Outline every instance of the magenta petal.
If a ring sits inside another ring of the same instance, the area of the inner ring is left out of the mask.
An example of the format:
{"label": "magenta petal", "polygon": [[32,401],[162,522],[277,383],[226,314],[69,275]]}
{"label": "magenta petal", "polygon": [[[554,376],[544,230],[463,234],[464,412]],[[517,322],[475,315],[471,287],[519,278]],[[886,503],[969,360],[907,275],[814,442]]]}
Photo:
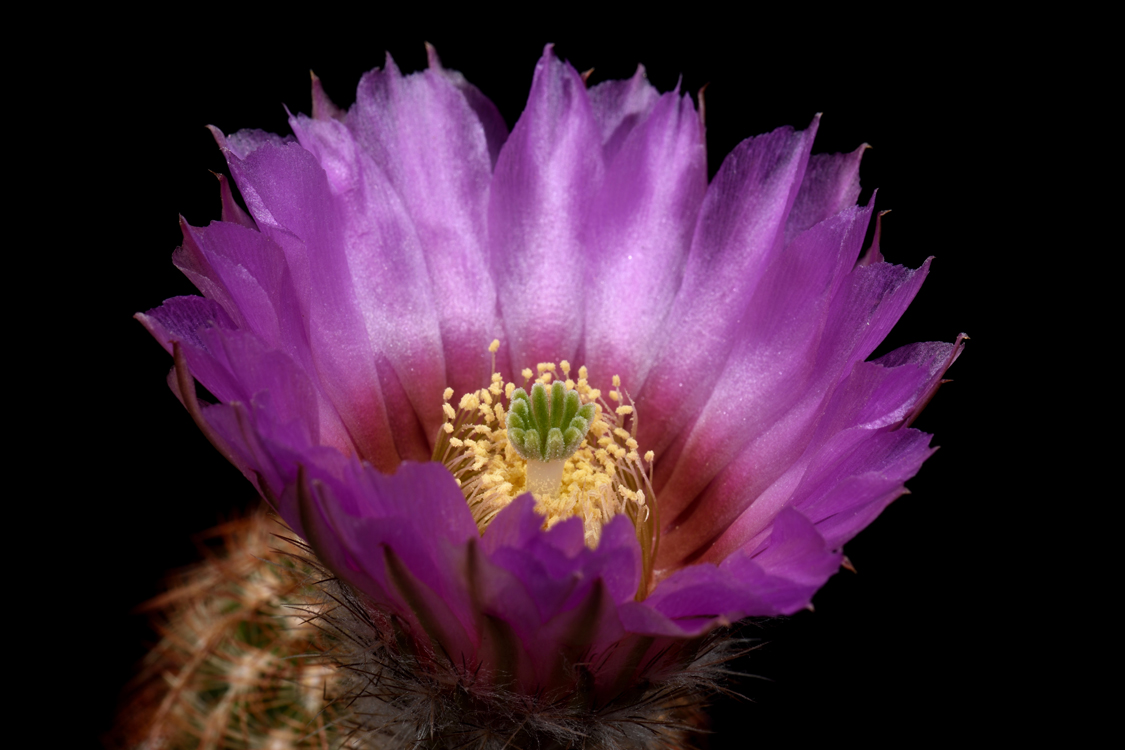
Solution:
{"label": "magenta petal", "polygon": [[260,232],[233,223],[215,222],[205,228],[194,228],[182,222],[185,243],[173,256],[175,263],[207,296],[219,302],[239,327],[245,327],[253,331],[272,347],[285,351],[296,359],[308,361],[306,335],[300,320],[300,305],[284,253],[281,248]]}
{"label": "magenta petal", "polygon": [[489,272],[487,215],[492,165],[485,129],[466,96],[445,71],[432,69],[403,78],[389,56],[385,69],[369,72],[360,82],[355,105],[348,115],[347,124],[357,143],[381,169],[399,196],[415,228],[432,288],[432,302],[436,307],[446,363],[445,382],[459,393],[475,390],[489,378],[487,346],[503,332],[496,311],[496,292]]}
{"label": "magenta petal", "polygon": [[447,69],[443,67],[433,45],[426,44],[429,68],[432,71],[441,75],[460,91],[469,107],[473,110],[483,130],[487,144],[491,166],[495,166],[501,148],[508,136],[507,126],[497,107],[475,86],[467,81],[460,72]]}
{"label": "magenta petal", "polygon": [[[411,623],[416,639],[424,633],[442,655],[457,663],[474,651],[471,610],[464,589],[456,579],[456,570],[448,564],[443,545],[465,547],[455,530],[451,539],[439,528],[432,534],[422,534],[410,511],[403,515],[400,501],[416,500],[433,507],[440,504],[441,487],[440,466],[403,464],[397,483],[395,477],[369,478],[369,482],[340,484],[310,476],[308,483],[316,508],[304,508],[302,515],[318,549],[332,548],[330,554],[337,560],[332,570]],[[444,480],[459,496],[451,477],[445,472]],[[349,500],[344,493],[361,490]],[[369,466],[364,471],[376,474]]]}
{"label": "magenta petal", "polygon": [[964,347],[964,341],[969,337],[961,333],[954,344],[942,342],[925,342],[904,346],[876,360],[877,363],[887,367],[896,367],[905,364],[916,364],[927,370],[929,378],[924,391],[918,398],[910,413],[906,416],[905,424],[909,425],[934,395],[942,382],[942,376],[960,355]]}
{"label": "magenta petal", "polygon": [[493,563],[509,571],[521,581],[536,604],[541,619],[545,621],[577,605],[595,580],[602,580],[611,599],[616,602],[626,601],[634,597],[640,578],[640,549],[628,517],[619,516],[604,528],[601,543],[593,551],[584,545],[581,521],[576,518],[561,522],[546,532],[541,531],[543,518],[534,511],[534,502],[528,494],[515,500],[494,519],[484,536],[482,547]]}
{"label": "magenta petal", "polygon": [[[592,113],[600,132],[603,145],[603,158],[607,164],[612,163],[633,129],[648,118],[661,96],[648,81],[643,64],[639,66],[631,79],[605,81],[589,89],[588,96]],[[667,95],[676,98],[678,92]]]}
{"label": "magenta petal", "polygon": [[[813,339],[818,345],[788,366],[779,361],[778,371],[793,374],[793,382],[784,384],[789,396],[765,395],[756,402],[777,404],[783,408],[758,428],[751,427],[752,442],[735,457],[726,446],[731,423],[723,415],[741,415],[754,404],[744,399],[754,391],[743,390],[741,381],[724,379],[717,386],[711,403],[721,407],[714,418],[706,414],[700,419],[676,465],[676,472],[663,491],[667,494],[680,487],[672,497],[692,497],[691,505],[669,520],[657,567],[676,565],[706,551],[708,559],[722,559],[720,548],[710,547],[721,534],[733,534],[721,549],[729,552],[751,536],[761,533],[795,487],[801,473],[800,455],[811,456],[809,443],[841,378],[848,377],[856,363],[871,352],[901,314],[923,281],[929,263],[917,271],[882,263],[851,269],[830,300],[821,330]],[[705,487],[692,472],[692,466],[717,465],[723,468]],[[726,531],[738,516],[737,530]],[[727,366],[742,361],[735,355]]]}
{"label": "magenta petal", "polygon": [[[208,126],[221,149],[230,151],[233,156],[239,159],[244,159],[251,153],[266,145],[283,146],[296,141],[295,137],[291,135],[282,136],[258,129],[244,129],[228,135],[223,134],[213,126]],[[244,192],[243,197],[247,199]]]}
{"label": "magenta petal", "polygon": [[[280,350],[301,367],[314,383],[319,384],[309,344],[300,299],[282,249],[260,232],[231,223],[216,222],[205,228],[193,228],[182,222],[185,243],[174,255],[175,264],[209,297],[218,301],[234,320],[235,324],[255,333],[267,347]],[[322,440],[346,453],[354,452],[355,448],[335,408],[318,384],[316,393]]]}
{"label": "magenta petal", "polygon": [[817,125],[815,120],[808,130],[796,132],[787,127],[743,142],[724,160],[703,201],[679,292],[668,314],[662,348],[638,398],[645,414],[640,441],[660,454],[689,419],[698,412],[729,353],[744,310],[764,272],[783,247],[785,221],[801,183]]}
{"label": "magenta petal", "polygon": [[788,245],[800,233],[856,204],[860,193],[859,171],[861,158],[868,146],[864,144],[851,153],[814,155],[810,157],[797,195],[786,221],[784,244]]}
{"label": "magenta petal", "polygon": [[[392,469],[400,459],[376,367],[377,358],[364,320],[356,282],[348,260],[348,229],[344,207],[334,197],[326,174],[311,153],[295,143],[279,148],[268,144],[251,153],[245,160],[231,159],[230,164],[244,196],[251,191],[257,199],[246,198],[262,231],[283,248],[298,287],[306,284],[311,351],[323,387],[363,455],[381,468]],[[405,417],[414,418],[410,415],[395,414],[396,423]]]}
{"label": "magenta petal", "polygon": [[199,381],[219,399],[225,401],[237,400],[245,395],[244,389],[234,379],[225,362],[217,358],[221,353],[211,352],[203,336],[207,328],[216,327],[234,331],[235,326],[223,309],[215,302],[197,297],[178,297],[167,300],[161,306],[135,316],[169,353],[173,353],[173,342],[180,342],[190,370]]}
{"label": "magenta petal", "polygon": [[669,93],[659,99],[647,120],[631,128],[612,161],[587,226],[586,242],[591,251],[586,266],[587,309],[595,313],[586,317],[584,351],[580,360],[588,366],[596,383],[607,384],[613,375],[621,375],[626,388],[634,394],[640,391],[664,330],[666,314],[679,287],[699,208],[706,190],[706,158],[702,127],[689,97]]}
{"label": "magenta petal", "polygon": [[[724,528],[775,472],[783,470],[794,457],[787,453],[800,448],[800,434],[816,416],[815,409],[798,407],[803,402],[818,404],[827,389],[835,384],[836,375],[816,368],[834,292],[840,288],[859,252],[871,210],[853,207],[803,233],[765,272],[758,289],[744,313],[742,330],[708,401],[685,436],[682,451],[668,450],[656,485],[662,499],[661,512],[667,534],[661,541],[661,560],[678,560],[694,551],[715,530]],[[754,477],[736,492],[703,493],[711,481],[754,441],[769,457],[756,463]],[[793,436],[787,443],[770,433],[784,426],[783,438]]]}
{"label": "magenta petal", "polygon": [[590,252],[583,244],[582,229],[591,203],[601,185],[603,172],[600,134],[592,116],[583,81],[570,65],[556,59],[549,46],[537,65],[527,107],[501,151],[495,170],[488,214],[491,249],[491,265],[510,350],[512,367],[517,371],[534,364],[575,358],[583,324],[583,266]]}
{"label": "magenta petal", "polygon": [[[879,511],[862,512],[867,505],[880,509],[903,492],[903,483],[916,473],[922,462],[931,454],[928,435],[900,428],[925,392],[931,376],[928,368],[911,363],[891,368],[872,363],[859,363],[822,408],[816,427],[804,437],[800,456],[766,488],[749,490],[754,500],[709,548],[703,559],[720,560],[729,552],[763,538],[775,514],[788,505],[800,509],[837,546],[853,536]],[[754,459],[752,450],[739,457],[715,483],[715,493],[737,494]]]}
{"label": "magenta petal", "polygon": [[444,356],[434,294],[422,248],[406,208],[381,167],[357,144],[350,130],[338,121],[314,121],[299,115],[289,120],[302,145],[314,156],[324,170],[341,223],[338,230],[329,223],[330,233],[323,238],[342,247],[356,304],[374,356],[399,454],[421,461],[429,457],[431,440],[441,422],[440,403],[435,396],[446,387]]}
{"label": "magenta petal", "polygon": [[775,518],[767,544],[753,551],[743,549],[731,555],[719,566],[703,564],[685,568],[660,583],[644,603],[672,620],[687,620],[688,624],[697,623],[700,618],[732,621],[748,616],[773,616],[791,613],[806,606],[815,592],[839,566],[842,555],[831,550],[811,522],[796,510],[787,509]]}
{"label": "magenta petal", "polygon": [[235,223],[250,229],[257,229],[256,225],[252,218],[239,206],[235,200],[228,180],[224,174],[217,174],[220,185],[221,209],[221,218],[223,222]]}

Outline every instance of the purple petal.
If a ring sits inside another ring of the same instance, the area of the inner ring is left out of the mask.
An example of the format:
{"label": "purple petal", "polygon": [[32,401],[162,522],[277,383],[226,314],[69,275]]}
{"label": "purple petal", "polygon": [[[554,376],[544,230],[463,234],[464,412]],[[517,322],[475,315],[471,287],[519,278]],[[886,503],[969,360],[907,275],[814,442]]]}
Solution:
{"label": "purple petal", "polygon": [[817,125],[815,120],[808,130],[798,132],[785,128],[742,142],[725,160],[704,198],[680,290],[668,316],[663,346],[637,400],[643,412],[641,443],[660,454],[693,414],[697,414],[729,353],[737,325],[764,272],[782,248],[784,224],[799,187]]}
{"label": "purple petal", "polygon": [[324,170],[342,223],[325,240],[341,243],[357,307],[370,341],[399,454],[421,460],[429,458],[431,437],[442,423],[439,395],[445,386],[445,365],[432,285],[416,232],[404,205],[381,168],[358,146],[348,128],[336,121],[314,121],[299,115],[289,120],[303,147],[313,155]]}
{"label": "purple petal", "polygon": [[[661,96],[648,82],[644,66],[640,64],[631,79],[605,81],[589,89],[588,96],[592,113],[601,135],[604,163],[611,164],[634,128],[647,119]],[[676,94],[665,95],[675,97]]]}
{"label": "purple petal", "polygon": [[[662,560],[678,560],[694,551],[715,528],[722,529],[764,485],[752,485],[715,498],[718,507],[702,503],[701,492],[752,441],[769,454],[770,464],[755,463],[757,481],[766,481],[765,470],[783,471],[791,457],[785,451],[800,450],[800,432],[808,421],[787,418],[802,401],[814,401],[809,388],[820,388],[819,396],[835,382],[835,374],[822,384],[823,373],[815,368],[834,292],[840,288],[860,249],[871,210],[852,208],[802,234],[769,268],[743,317],[744,325],[722,373],[678,453],[671,449],[662,456],[664,475],[656,477],[665,529],[660,552]],[[790,441],[781,443],[775,434],[780,423]],[[796,412],[804,418],[807,409]]]}
{"label": "purple petal", "polygon": [[[343,200],[336,200],[327,176],[312,154],[296,143],[281,148],[266,144],[243,160],[233,159],[229,162],[245,198],[251,192],[256,198],[246,200],[263,232],[283,248],[298,287],[307,284],[310,348],[323,386],[363,456],[385,470],[391,470],[400,460],[395,438],[401,447],[419,452],[418,427],[400,423],[404,418],[413,421],[413,411],[396,410],[394,426],[404,430],[394,434],[376,363],[381,353],[373,347],[361,298],[370,294],[359,283],[369,275],[362,267],[353,272],[350,263],[349,242],[356,242]],[[326,126],[339,124],[329,120]]]}
{"label": "purple petal", "polygon": [[818,154],[810,157],[800,188],[786,222],[784,242],[786,246],[802,232],[856,204],[860,193],[859,171],[861,158],[868,146],[864,144],[851,153],[837,154]]}
{"label": "purple petal", "polygon": [[444,68],[434,47],[426,43],[429,69],[444,77],[461,92],[469,106],[476,115],[484,131],[490,157],[491,167],[495,166],[501,148],[508,136],[507,126],[497,107],[475,86],[467,81],[460,72]]}
{"label": "purple petal", "polygon": [[221,211],[221,218],[223,222],[235,223],[251,229],[256,229],[257,227],[252,218],[239,206],[235,200],[228,181],[225,175],[218,173],[217,177],[220,183]]}
{"label": "purple petal", "polygon": [[[739,424],[745,410],[754,406],[753,393],[726,386],[726,378],[716,388],[712,403],[719,408],[701,418],[677,464],[674,476],[661,491],[664,498],[692,497],[692,504],[669,521],[668,532],[662,539],[658,567],[665,568],[706,552],[708,559],[719,559],[754,534],[761,533],[795,488],[801,473],[800,455],[811,456],[809,443],[841,378],[848,377],[857,361],[868,355],[909,303],[924,278],[928,263],[917,272],[884,264],[853,268],[829,304],[824,327],[816,337],[818,347],[804,356],[801,368],[781,361],[778,372],[809,373],[809,377],[798,377],[781,412],[748,433],[754,439],[735,457],[721,443],[735,439],[729,436],[730,424]],[[706,484],[706,489],[691,495],[691,487],[703,488],[702,481],[691,473],[716,462],[723,470]],[[740,519],[722,549],[710,547],[736,518]],[[775,402],[768,393],[756,401]],[[741,362],[736,355],[730,363]]]}
{"label": "purple petal", "polygon": [[178,267],[209,297],[219,302],[239,326],[254,332],[267,347],[280,350],[300,366],[316,386],[317,410],[322,441],[348,454],[356,450],[334,407],[319,385],[302,313],[302,308],[283,250],[259,232],[226,222],[217,222],[204,229],[194,228],[181,221],[184,232],[184,244],[173,256]]}
{"label": "purple petal", "polygon": [[764,489],[746,479],[756,460],[762,475],[761,451],[750,450],[738,457],[706,491],[704,503],[723,494],[752,496],[752,502],[728,528],[722,519],[714,528],[721,531],[702,559],[720,560],[731,551],[763,538],[774,515],[787,506],[796,507],[820,527],[827,519],[836,518],[821,530],[837,547],[852,536],[874,515],[856,515],[863,506],[873,503],[881,509],[902,492],[902,483],[914,475],[930,453],[927,435],[900,428],[926,390],[930,375],[927,368],[910,363],[892,369],[873,363],[859,363],[823,407],[814,430],[808,431],[800,445],[800,455]]}
{"label": "purple petal", "polygon": [[389,56],[385,69],[369,72],[360,82],[356,102],[346,122],[356,141],[381,169],[399,196],[416,230],[430,282],[446,359],[445,383],[460,393],[474,390],[489,380],[487,345],[503,332],[496,314],[496,296],[488,265],[486,222],[492,164],[484,127],[461,91],[443,71],[433,69],[403,78]]}
{"label": "purple petal", "polygon": [[[471,634],[471,610],[466,599],[467,593],[456,581],[456,570],[446,559],[447,548],[465,544],[451,514],[430,533],[423,533],[413,508],[403,513],[402,503],[414,500],[432,507],[448,506],[448,487],[460,496],[452,477],[438,465],[404,463],[395,477],[380,475],[368,466],[361,470],[370,475],[367,482],[339,484],[310,477],[309,484],[317,508],[303,511],[306,528],[315,525],[314,537],[318,553],[330,547],[341,568],[332,569],[347,581],[350,577],[374,598],[412,623],[415,637],[425,633],[449,659],[458,664],[476,651]],[[468,515],[470,530],[475,537],[475,527]],[[355,492],[349,501],[342,493]],[[468,514],[462,498],[458,505]]]}
{"label": "purple petal", "polygon": [[235,326],[223,309],[215,302],[197,297],[177,297],[165,301],[163,305],[143,313],[138,313],[135,317],[169,353],[173,352],[173,342],[181,342],[190,369],[194,376],[220,400],[236,400],[245,394],[241,385],[235,381],[224,363],[216,359],[215,353],[211,352],[203,336],[205,330],[212,327],[234,330]]}
{"label": "purple petal", "polygon": [[627,389],[638,391],[647,373],[665,323],[665,316],[679,287],[699,208],[706,190],[706,159],[702,127],[689,97],[670,93],[660,98],[646,121],[632,128],[611,165],[592,212],[585,241],[592,251],[587,262],[587,309],[592,313],[586,317],[584,353],[579,360],[587,365],[597,382],[606,383],[613,374],[620,374]]}
{"label": "purple petal", "polygon": [[291,135],[281,136],[258,129],[245,129],[226,135],[213,126],[209,126],[213,136],[222,150],[229,150],[237,159],[245,159],[249,154],[266,145],[283,146],[295,142],[295,138]]}
{"label": "purple petal", "polygon": [[925,342],[904,346],[874,361],[886,367],[896,367],[905,364],[916,364],[928,370],[929,379],[923,394],[919,396],[915,405],[905,420],[905,424],[909,425],[931,399],[943,381],[942,376],[960,355],[968,336],[962,333],[953,344],[942,342]]}
{"label": "purple petal", "polygon": [[320,78],[311,72],[312,84],[312,119],[323,120],[333,119],[344,122],[347,113],[332,102],[324,90]]}
{"label": "purple petal", "polygon": [[808,605],[813,594],[839,567],[841,555],[830,548],[811,522],[796,510],[789,508],[778,515],[773,524],[767,543],[752,552],[744,548],[731,555],[720,565],[701,564],[684,568],[660,583],[644,603],[672,620],[686,620],[690,627],[699,628],[703,620],[733,621],[748,616],[773,616],[791,613]]}
{"label": "purple petal", "polygon": [[535,603],[541,620],[545,621],[575,606],[596,579],[602,580],[611,599],[618,602],[630,600],[636,592],[640,576],[640,551],[630,520],[622,515],[606,525],[599,546],[593,551],[584,545],[581,519],[574,518],[559,523],[547,532],[541,531],[544,520],[534,509],[534,502],[528,494],[515,500],[495,518],[484,535],[482,547],[493,563],[509,571],[520,580]]}
{"label": "purple petal", "polygon": [[543,362],[574,359],[581,338],[584,276],[583,267],[590,253],[582,241],[582,231],[591,203],[601,184],[603,172],[600,135],[590,109],[583,81],[569,64],[556,60],[549,46],[537,65],[527,107],[502,150],[496,165],[489,208],[491,263],[514,371]]}

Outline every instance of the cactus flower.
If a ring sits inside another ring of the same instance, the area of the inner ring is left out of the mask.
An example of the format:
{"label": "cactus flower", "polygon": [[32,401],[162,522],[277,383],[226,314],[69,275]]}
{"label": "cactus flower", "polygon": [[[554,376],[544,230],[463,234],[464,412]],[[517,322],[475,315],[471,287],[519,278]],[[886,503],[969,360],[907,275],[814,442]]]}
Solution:
{"label": "cactus flower", "polygon": [[[342,660],[387,677],[400,663],[417,685],[389,695],[357,676],[354,699],[380,706],[356,732],[446,742],[453,736],[508,740],[647,748],[646,730],[623,719],[651,708],[653,725],[668,725],[709,632],[745,617],[785,615],[801,609],[843,562],[842,547],[893,501],[931,453],[930,436],[908,427],[960,351],[960,343],[918,343],[866,361],[912,300],[928,271],[885,263],[877,244],[862,248],[874,207],[857,205],[862,147],[851,153],[810,155],[818,123],[746,139],[728,155],[708,185],[703,124],[689,95],[654,90],[643,74],[590,86],[548,47],[535,69],[527,106],[510,133],[490,100],[430,52],[429,69],[404,77],[392,60],[361,78],[355,104],[345,112],[329,101],[314,76],[312,116],[290,115],[291,135],[213,131],[248,212],[221,177],[222,220],[201,228],[183,224],[184,241],[173,259],[204,296],[175,298],[137,317],[175,359],[170,385],[211,441],[252,482],[337,580],[355,653]],[[197,381],[218,400],[206,405],[194,393]]]}

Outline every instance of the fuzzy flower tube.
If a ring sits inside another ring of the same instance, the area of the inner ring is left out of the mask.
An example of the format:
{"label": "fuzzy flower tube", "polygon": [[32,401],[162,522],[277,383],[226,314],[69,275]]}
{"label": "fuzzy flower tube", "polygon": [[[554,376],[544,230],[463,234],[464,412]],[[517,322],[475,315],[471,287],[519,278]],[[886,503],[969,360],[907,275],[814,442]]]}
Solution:
{"label": "fuzzy flower tube", "polygon": [[[782,129],[741,142],[708,185],[703,124],[688,95],[657,92],[643,76],[590,86],[548,47],[537,64],[526,109],[510,133],[490,100],[431,53],[428,70],[403,77],[392,61],[364,76],[350,110],[337,109],[314,78],[312,116],[291,115],[292,135],[214,132],[248,212],[221,179],[222,220],[201,229],[183,224],[184,242],[173,258],[204,296],[175,298],[137,317],[175,359],[169,384],[213,443],[256,486],[327,570],[325,627],[336,633],[335,665],[351,672],[342,700],[354,709],[347,741],[358,747],[675,747],[724,655],[709,634],[744,617],[785,615],[802,609],[844,560],[841,547],[895,499],[932,451],[929,436],[908,427],[960,352],[962,342],[915,344],[866,362],[917,292],[928,271],[885,263],[877,244],[862,248],[874,207],[857,205],[861,153],[810,155],[817,127]],[[195,396],[198,381],[220,402],[206,405]]]}

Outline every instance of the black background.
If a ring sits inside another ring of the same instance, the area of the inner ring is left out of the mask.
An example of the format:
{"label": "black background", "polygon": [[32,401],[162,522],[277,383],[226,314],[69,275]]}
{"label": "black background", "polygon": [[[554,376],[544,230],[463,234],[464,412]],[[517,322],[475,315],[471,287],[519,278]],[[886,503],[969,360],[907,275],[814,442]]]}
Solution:
{"label": "black background", "polygon": [[[548,41],[579,70],[595,69],[590,83],[629,76],[641,62],[657,89],[705,90],[710,174],[741,139],[784,125],[803,127],[823,111],[815,152],[850,150],[865,142],[862,201],[878,187],[877,208],[893,210],[884,220],[883,253],[889,261],[915,267],[935,255],[929,279],[879,353],[915,340],[950,340],[964,330],[973,340],[916,426],[934,434],[939,450],[908,485],[910,491],[845,548],[859,573],[840,572],[814,599],[816,610],[749,630],[766,644],[737,667],[769,680],[743,679],[734,685],[750,702],[723,701],[715,708],[713,748],[858,740],[875,745],[996,736],[1017,680],[1008,604],[1014,597],[1017,532],[1000,522],[1012,509],[1008,443],[998,435],[1014,398],[1006,386],[1018,346],[1010,331],[1026,331],[1040,312],[1017,299],[1026,262],[1042,250],[1014,245],[1010,224],[1035,217],[1015,216],[1013,193],[1027,187],[1014,162],[1020,149],[1042,136],[1041,54],[1013,48],[997,55],[995,30],[969,25],[938,34],[941,18],[922,28],[847,15],[728,16],[699,9],[674,18],[606,18],[589,9],[570,9],[584,17],[500,31],[500,19],[440,16],[410,22],[311,8],[292,18],[266,13],[148,25],[143,35],[108,29],[57,48],[59,71],[38,84],[34,112],[50,122],[51,145],[64,163],[39,190],[41,232],[60,232],[32,263],[57,280],[46,321],[59,314],[67,328],[52,324],[51,367],[33,389],[49,385],[59,410],[39,409],[46,468],[39,474],[55,505],[27,503],[38,522],[48,507],[63,516],[63,631],[91,647],[69,657],[98,678],[81,702],[90,717],[75,724],[83,742],[109,729],[117,694],[143,653],[148,630],[129,609],[158,592],[165,571],[196,559],[190,536],[254,502],[255,492],[206,442],[164,383],[170,359],[131,316],[172,296],[196,292],[169,259],[180,240],[177,214],[198,226],[219,217],[217,173],[226,168],[205,124],[230,132],[249,126],[288,133],[285,110],[310,112],[309,69],[315,70],[337,105],[350,106],[359,77],[391,53],[404,73],[425,67],[424,40],[495,102],[511,127],[522,110],[536,61]],[[1032,494],[1021,515],[1041,501]]]}

